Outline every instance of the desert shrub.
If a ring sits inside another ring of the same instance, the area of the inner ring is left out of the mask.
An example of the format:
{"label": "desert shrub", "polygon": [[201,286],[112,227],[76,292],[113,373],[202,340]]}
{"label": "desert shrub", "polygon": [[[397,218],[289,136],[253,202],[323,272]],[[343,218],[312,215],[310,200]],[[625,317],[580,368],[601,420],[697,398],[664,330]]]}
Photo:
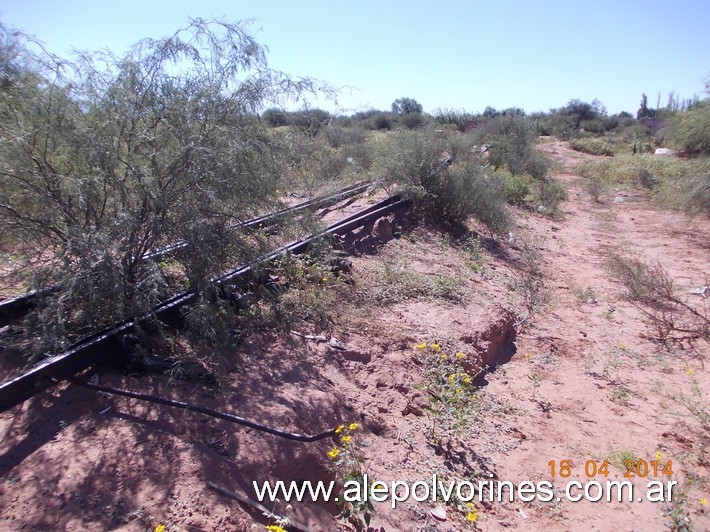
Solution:
{"label": "desert shrub", "polygon": [[519,325],[531,319],[546,305],[550,302],[552,292],[548,280],[548,276],[541,252],[542,242],[536,239],[522,241],[519,260],[510,282],[510,286],[518,295],[525,310],[525,314],[520,316],[517,323]]}
{"label": "desert shrub", "polygon": [[637,179],[638,183],[644,188],[649,190],[653,190],[657,189],[660,183],[658,179],[646,168],[643,168],[639,170]]}
{"label": "desert shrub", "polygon": [[681,178],[672,178],[664,183],[661,191],[660,198],[663,204],[671,207],[691,215],[710,215],[710,168],[706,168],[710,165],[705,161],[706,171],[691,174]]}
{"label": "desert shrub", "polygon": [[347,127],[331,125],[322,129],[321,134],[333,148],[339,148],[346,145],[359,144],[365,141],[365,131],[357,127]]}
{"label": "desert shrub", "polygon": [[549,119],[547,127],[551,134],[563,140],[568,140],[575,134],[576,127],[575,120],[571,116],[559,114],[554,114]]}
{"label": "desert shrub", "polygon": [[329,149],[325,148],[320,151],[317,158],[317,177],[319,182],[328,182],[339,179],[347,167],[348,164],[345,155],[339,150]]}
{"label": "desert shrub", "polygon": [[392,127],[392,120],[390,116],[385,113],[377,113],[372,117],[373,123],[373,128],[377,130],[390,130]]}
{"label": "desert shrub", "polygon": [[333,118],[327,111],[320,109],[306,109],[299,111],[289,113],[288,118],[288,124],[298,129],[305,132],[313,139]]}
{"label": "desert shrub", "polygon": [[368,171],[372,168],[375,159],[374,150],[371,144],[366,140],[362,142],[348,145],[344,148],[344,154],[346,158],[349,157],[353,160],[355,164],[360,166],[363,170]]}
{"label": "desert shrub", "polygon": [[552,166],[552,162],[548,158],[538,151],[529,152],[524,164],[524,173],[536,180],[541,181],[546,178]]}
{"label": "desert shrub", "polygon": [[523,205],[527,197],[530,195],[531,191],[529,179],[526,176],[506,174],[504,177],[504,192],[507,202],[513,205]]}
{"label": "desert shrub", "polygon": [[461,111],[445,109],[437,109],[434,113],[433,117],[436,123],[443,125],[453,125],[459,132],[464,133],[472,129],[476,126],[478,115],[467,112],[463,110]]}
{"label": "desert shrub", "polygon": [[261,117],[266,121],[269,126],[274,127],[286,126],[288,123],[288,113],[284,110],[277,108],[271,108],[264,111]]}
{"label": "desert shrub", "polygon": [[414,129],[420,127],[424,124],[424,119],[423,115],[419,112],[411,112],[401,116],[400,121],[403,125],[409,129]]}
{"label": "desert shrub", "polygon": [[710,100],[706,100],[688,110],[678,114],[670,120],[668,125],[661,132],[671,146],[689,155],[696,156],[710,154]]}
{"label": "desert shrub", "polygon": [[606,131],[605,122],[602,118],[593,118],[595,119],[584,120],[580,122],[580,128],[586,132],[596,134],[602,134]]}
{"label": "desert shrub", "polygon": [[509,215],[505,205],[504,179],[498,176],[487,177],[477,162],[463,160],[450,167],[443,161],[443,154],[451,149],[451,139],[431,131],[400,131],[385,148],[380,155],[381,166],[386,180],[391,183],[398,183],[412,196],[418,199],[431,216],[460,222],[472,215],[478,218],[487,225],[492,232],[501,232],[507,227]]}
{"label": "desert shrub", "polygon": [[584,181],[583,187],[590,196],[593,202],[597,203],[600,201],[600,197],[608,190],[608,185],[605,179],[601,176],[596,175],[589,178]]}
{"label": "desert shrub", "polygon": [[434,212],[439,213],[450,220],[462,221],[472,215],[485,224],[492,233],[501,234],[507,229],[510,223],[510,214],[506,206],[505,187],[505,180],[496,174],[486,175],[475,162],[456,166],[449,172],[449,177],[443,186],[437,188],[436,192],[432,194],[432,207]]}
{"label": "desert shrub", "polygon": [[536,136],[536,128],[531,121],[522,116],[516,115],[502,115],[487,119],[479,135],[480,142],[487,142],[491,144],[489,151],[489,161],[496,169],[503,168],[513,175],[529,174],[533,179],[540,180],[545,178],[550,168],[550,161],[535,148]]}
{"label": "desert shrub", "polygon": [[557,211],[560,203],[568,199],[568,194],[566,188],[558,181],[550,178],[540,183],[540,187],[539,198],[542,205],[553,212]]}
{"label": "desert shrub", "polygon": [[[676,292],[672,278],[659,262],[649,264],[629,255],[613,252],[606,257],[606,263],[612,274],[626,289],[628,298],[643,314],[654,338],[666,342],[676,342],[682,345],[686,342],[692,345],[698,340],[710,341],[710,313],[704,297],[698,298],[691,302],[689,297],[679,296]],[[701,282],[708,285],[708,278],[705,274]]]}
{"label": "desert shrub", "polygon": [[614,156],[614,148],[610,143],[601,138],[593,137],[588,138],[572,139],[569,144],[572,149],[582,152],[594,155]]}
{"label": "desert shrub", "polygon": [[620,183],[631,184],[637,182],[640,171],[645,170],[661,181],[673,178],[686,176],[695,169],[700,169],[701,165],[699,161],[686,161],[673,157],[660,157],[649,154],[639,154],[634,156],[630,155],[618,155],[612,158],[584,161],[576,165],[574,171],[584,177],[600,176],[612,183]]}

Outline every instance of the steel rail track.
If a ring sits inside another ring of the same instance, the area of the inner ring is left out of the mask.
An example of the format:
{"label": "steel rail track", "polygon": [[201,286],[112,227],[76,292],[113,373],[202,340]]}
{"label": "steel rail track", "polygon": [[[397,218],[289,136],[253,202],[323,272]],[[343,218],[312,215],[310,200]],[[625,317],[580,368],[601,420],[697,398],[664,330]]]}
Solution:
{"label": "steel rail track", "polygon": [[[306,210],[316,210],[328,207],[338,202],[363,193],[373,184],[368,181],[353,184],[328,194],[298,204],[292,207],[287,208],[231,225],[228,229],[248,229],[260,227],[268,227],[274,224],[279,220]],[[25,294],[0,301],[0,328],[22,318],[33,309],[41,299],[57,291],[58,285],[53,285],[42,289],[31,291]],[[167,255],[174,254],[190,245],[185,241],[179,241],[156,250],[150,251],[143,255],[143,260],[158,260]]]}
{"label": "steel rail track", "polygon": [[[31,397],[87,369],[97,362],[121,350],[123,337],[142,329],[150,329],[157,321],[168,326],[174,326],[182,322],[185,316],[183,309],[196,301],[198,296],[196,290],[186,290],[175,295],[154,307],[151,312],[123,322],[84,338],[62,353],[50,356],[21,375],[0,384],[0,413],[20,404]],[[323,230],[304,239],[292,242],[247,265],[240,267],[212,280],[213,284],[220,288],[224,294],[232,287],[244,288],[250,283],[256,268],[269,264],[278,256],[289,253],[296,255],[306,252],[311,243],[328,235],[343,235],[374,220],[410,206],[411,202],[395,196],[384,200],[331,224]]]}

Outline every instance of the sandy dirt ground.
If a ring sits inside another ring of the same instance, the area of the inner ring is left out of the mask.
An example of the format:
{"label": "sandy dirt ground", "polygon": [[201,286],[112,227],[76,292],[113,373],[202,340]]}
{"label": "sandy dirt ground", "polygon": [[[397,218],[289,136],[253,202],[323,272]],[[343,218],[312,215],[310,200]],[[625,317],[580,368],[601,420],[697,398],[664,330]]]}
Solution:
{"label": "sandy dirt ground", "polygon": [[[707,343],[690,350],[664,346],[652,340],[642,312],[624,297],[624,290],[604,265],[610,251],[623,251],[660,264],[671,274],[677,292],[701,307],[705,300],[689,291],[703,285],[710,260],[710,222],[662,210],[636,190],[615,190],[594,204],[572,172],[574,162],[587,156],[569,150],[566,143],[547,141],[542,148],[561,162],[560,177],[570,194],[555,218],[520,209],[508,240],[474,252],[457,231],[416,223],[412,215],[397,215],[346,237],[344,245],[356,251],[349,284],[326,276],[319,289],[332,322],[325,331],[302,325],[298,332],[326,337],[326,341],[260,328],[238,345],[221,362],[218,388],[163,376],[129,375],[105,368],[93,369],[102,384],[198,403],[289,431],[310,434],[357,422],[352,444],[370,478],[388,482],[439,479],[463,481],[551,482],[554,492],[552,500],[457,503],[403,502],[394,509],[377,503],[373,530],[663,530],[683,522],[699,530],[710,530],[710,491],[708,415],[710,392]],[[344,446],[338,437],[312,443],[293,442],[215,419],[63,384],[0,415],[0,530],[154,530],[261,530],[274,522],[252,506],[211,489],[210,482],[255,500],[252,481],[328,481],[338,478],[339,468],[326,453]],[[479,376],[464,431],[436,433],[422,356],[457,357],[467,369],[482,361],[492,368]],[[268,508],[313,530],[349,530],[336,503],[278,502]],[[569,502],[563,494],[567,482],[629,480],[634,486],[634,502]],[[548,299],[528,320],[520,292],[512,289],[526,249],[536,249]],[[676,482],[671,503],[642,501],[650,481]],[[662,464],[649,472],[636,469],[640,462]],[[347,298],[335,306],[327,295]]]}

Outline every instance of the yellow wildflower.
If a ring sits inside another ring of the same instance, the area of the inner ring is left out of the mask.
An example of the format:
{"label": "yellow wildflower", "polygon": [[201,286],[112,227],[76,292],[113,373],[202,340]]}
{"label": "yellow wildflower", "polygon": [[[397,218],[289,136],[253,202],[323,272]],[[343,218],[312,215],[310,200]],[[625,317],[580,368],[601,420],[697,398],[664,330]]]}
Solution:
{"label": "yellow wildflower", "polygon": [[287,532],[286,529],[285,529],[278,525],[270,525],[266,527],[266,530],[272,532]]}
{"label": "yellow wildflower", "polygon": [[657,452],[655,456],[656,460],[659,461],[661,460],[662,456],[663,455],[659,452]]}
{"label": "yellow wildflower", "polygon": [[466,519],[471,522],[476,522],[478,519],[478,514],[477,510],[473,509],[473,510],[467,512]]}
{"label": "yellow wildflower", "polygon": [[356,431],[359,428],[359,424],[355,422],[349,425],[348,429],[352,432]]}
{"label": "yellow wildflower", "polygon": [[526,352],[524,355],[524,356],[526,359],[530,359],[531,358],[531,354]]}
{"label": "yellow wildflower", "polygon": [[451,385],[455,380],[457,376],[457,374],[451,374],[448,379],[448,384]]}
{"label": "yellow wildflower", "polygon": [[690,368],[686,370],[686,372],[688,375],[692,375],[694,374],[694,370]]}
{"label": "yellow wildflower", "polygon": [[462,352],[458,352],[455,354],[456,358],[460,360],[465,358],[465,354],[461,353]]}
{"label": "yellow wildflower", "polygon": [[708,505],[708,499],[704,498],[703,498],[701,499],[700,500],[700,504],[704,506]]}
{"label": "yellow wildflower", "polygon": [[471,383],[471,379],[470,376],[464,374],[463,381],[465,384],[469,384]]}
{"label": "yellow wildflower", "polygon": [[323,281],[321,282],[325,282],[323,283],[327,282],[328,278],[327,280],[327,277],[323,277],[321,280]]}
{"label": "yellow wildflower", "polygon": [[345,436],[341,437],[341,442],[346,444],[350,442],[352,438],[350,437],[352,436]]}
{"label": "yellow wildflower", "polygon": [[441,359],[442,361],[446,360],[447,356],[445,353],[441,355]]}
{"label": "yellow wildflower", "polygon": [[159,524],[154,528],[154,532],[165,532],[166,528],[165,525],[161,524]]}
{"label": "yellow wildflower", "polygon": [[620,344],[620,350],[625,351],[627,350],[627,348],[625,344]]}
{"label": "yellow wildflower", "polygon": [[427,344],[423,342],[421,343],[416,345],[415,348],[416,349],[425,349],[427,345],[425,345]]}
{"label": "yellow wildflower", "polygon": [[441,351],[441,346],[439,344],[435,343],[431,345],[431,347],[432,349],[437,352]]}
{"label": "yellow wildflower", "polygon": [[344,424],[340,424],[335,430],[335,434],[339,434],[340,433],[345,429],[345,425]]}
{"label": "yellow wildflower", "polygon": [[340,454],[340,450],[336,448],[334,448],[327,452],[327,456],[332,459],[336,459]]}

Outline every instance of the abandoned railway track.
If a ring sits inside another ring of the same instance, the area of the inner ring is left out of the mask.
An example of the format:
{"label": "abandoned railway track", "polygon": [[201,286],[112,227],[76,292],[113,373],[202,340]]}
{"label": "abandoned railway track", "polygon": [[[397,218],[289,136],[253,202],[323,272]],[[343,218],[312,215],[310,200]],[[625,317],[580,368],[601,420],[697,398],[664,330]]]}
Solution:
{"label": "abandoned railway track", "polygon": [[[283,220],[303,212],[327,208],[341,201],[358,196],[368,190],[373,184],[368,181],[362,181],[335,191],[277,211],[233,224],[228,228],[232,230],[244,230],[256,228],[267,228]],[[33,310],[42,299],[54,293],[58,290],[57,284],[37,290],[31,291],[25,294],[0,301],[0,328],[20,320]],[[142,259],[158,261],[167,256],[174,255],[187,247],[188,243],[182,240],[170,244],[158,249],[150,251],[143,255]]]}
{"label": "abandoned railway track", "polygon": [[[157,322],[167,326],[179,325],[185,316],[185,310],[197,300],[198,293],[192,289],[176,294],[153,308],[149,313],[121,322],[83,339],[64,352],[46,356],[44,360],[20,375],[0,384],[0,413],[11,408],[67,379],[71,379],[92,366],[118,352],[123,348],[123,339],[141,329],[148,329]],[[392,213],[409,207],[410,201],[394,195],[333,223],[308,237],[285,245],[258,259],[213,279],[212,283],[224,297],[228,297],[234,289],[245,289],[253,279],[256,270],[271,263],[277,258],[285,254],[299,255],[306,252],[316,240],[333,235],[340,236]],[[199,412],[200,409],[169,404]],[[311,436],[303,436],[302,441],[310,441]],[[277,434],[274,428],[270,433]]]}

